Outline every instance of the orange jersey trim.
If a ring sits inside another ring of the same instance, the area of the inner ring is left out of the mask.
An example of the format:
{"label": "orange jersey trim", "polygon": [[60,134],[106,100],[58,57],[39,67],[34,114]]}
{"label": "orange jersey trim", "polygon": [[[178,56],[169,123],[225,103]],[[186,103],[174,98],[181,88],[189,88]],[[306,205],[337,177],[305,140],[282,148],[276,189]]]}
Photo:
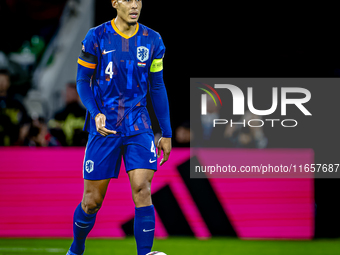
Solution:
{"label": "orange jersey trim", "polygon": [[130,36],[128,36],[120,31],[116,26],[114,21],[116,20],[114,18],[112,21],[111,19],[111,24],[116,33],[118,34],[123,37],[123,38],[128,39],[134,36],[138,32],[139,28],[139,24],[137,21],[137,25],[134,33]]}
{"label": "orange jersey trim", "polygon": [[79,58],[78,59],[78,64],[82,65],[83,66],[91,69],[95,69],[96,68],[96,64],[89,63]]}

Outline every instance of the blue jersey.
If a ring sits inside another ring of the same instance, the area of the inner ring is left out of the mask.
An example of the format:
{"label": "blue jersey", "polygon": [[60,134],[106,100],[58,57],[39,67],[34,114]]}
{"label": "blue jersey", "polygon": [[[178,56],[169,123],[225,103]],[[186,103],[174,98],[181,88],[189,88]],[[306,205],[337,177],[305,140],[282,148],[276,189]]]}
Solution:
{"label": "blue jersey", "polygon": [[[106,128],[117,131],[117,134],[108,136],[130,136],[145,132],[152,132],[150,118],[146,106],[146,97],[148,89],[149,79],[150,72],[158,72],[163,69],[162,60],[164,55],[165,49],[161,36],[156,32],[149,28],[141,24],[137,23],[135,32],[132,36],[127,36],[118,30],[113,20],[112,20],[90,30],[83,41],[82,52],[78,60],[78,64],[94,70],[90,85],[99,111],[106,116]],[[90,134],[99,135],[96,129],[94,118],[88,111],[87,113],[84,130],[89,132]]]}

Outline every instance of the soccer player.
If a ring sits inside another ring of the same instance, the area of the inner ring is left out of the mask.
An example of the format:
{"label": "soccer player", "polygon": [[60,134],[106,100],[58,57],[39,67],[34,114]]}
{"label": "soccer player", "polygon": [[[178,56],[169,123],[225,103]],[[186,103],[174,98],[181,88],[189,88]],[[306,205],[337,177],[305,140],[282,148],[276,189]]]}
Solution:
{"label": "soccer player", "polygon": [[[78,60],[77,89],[81,99],[87,110],[87,114],[84,128],[89,134],[88,143],[86,147],[83,167],[84,187],[83,199],[74,212],[73,225],[74,239],[67,255],[78,255],[83,254],[85,247],[85,239],[95,223],[96,215],[104,199],[110,179],[118,177],[122,156],[132,189],[132,197],[135,205],[134,233],[136,241],[138,255],[144,255],[150,252],[153,244],[155,224],[155,216],[151,198],[151,181],[157,168],[157,160],[163,149],[163,157],[159,165],[164,164],[168,159],[171,149],[171,138],[172,134],[169,116],[169,107],[167,95],[163,80],[163,59],[165,48],[161,36],[156,32],[137,22],[141,12],[142,0],[112,0],[112,5],[117,11],[116,18],[90,30],[82,42],[82,50]],[[146,96],[149,89],[150,95],[154,110],[162,131],[162,136],[155,147],[153,134],[149,115],[146,108]]]}

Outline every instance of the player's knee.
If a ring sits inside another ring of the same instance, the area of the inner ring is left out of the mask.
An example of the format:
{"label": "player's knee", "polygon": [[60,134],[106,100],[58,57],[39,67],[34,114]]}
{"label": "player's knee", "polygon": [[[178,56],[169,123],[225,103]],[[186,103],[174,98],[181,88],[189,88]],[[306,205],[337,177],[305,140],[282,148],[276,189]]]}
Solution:
{"label": "player's knee", "polygon": [[151,197],[151,190],[150,185],[149,185],[146,183],[143,183],[136,185],[133,190],[135,203],[142,202],[146,201],[144,200],[149,200]]}
{"label": "player's knee", "polygon": [[101,207],[102,203],[103,200],[97,197],[88,196],[84,196],[84,198],[82,202],[82,206],[85,213],[89,214],[93,214],[97,212],[98,212]]}

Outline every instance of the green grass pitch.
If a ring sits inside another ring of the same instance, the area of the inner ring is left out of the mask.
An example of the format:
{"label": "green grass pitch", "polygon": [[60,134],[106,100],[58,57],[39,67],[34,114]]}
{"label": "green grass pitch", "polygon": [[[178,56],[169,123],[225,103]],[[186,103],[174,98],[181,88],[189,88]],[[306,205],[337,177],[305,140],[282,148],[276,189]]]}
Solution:
{"label": "green grass pitch", "polygon": [[[169,255],[219,255],[223,254],[230,255],[274,255],[278,254],[287,255],[302,255],[306,254],[311,255],[340,255],[340,239],[321,239],[301,241],[295,241],[289,240],[285,241],[267,240],[242,240],[235,238],[213,238],[205,240],[198,240],[194,238],[180,237],[173,237],[165,239],[155,239],[153,250],[162,251]],[[66,254],[67,250],[71,243],[71,239],[9,239],[5,238],[0,240],[0,255],[17,255],[40,254],[53,255]],[[86,242],[86,251],[84,255],[136,255],[135,241],[133,237],[123,239],[88,239]]]}

